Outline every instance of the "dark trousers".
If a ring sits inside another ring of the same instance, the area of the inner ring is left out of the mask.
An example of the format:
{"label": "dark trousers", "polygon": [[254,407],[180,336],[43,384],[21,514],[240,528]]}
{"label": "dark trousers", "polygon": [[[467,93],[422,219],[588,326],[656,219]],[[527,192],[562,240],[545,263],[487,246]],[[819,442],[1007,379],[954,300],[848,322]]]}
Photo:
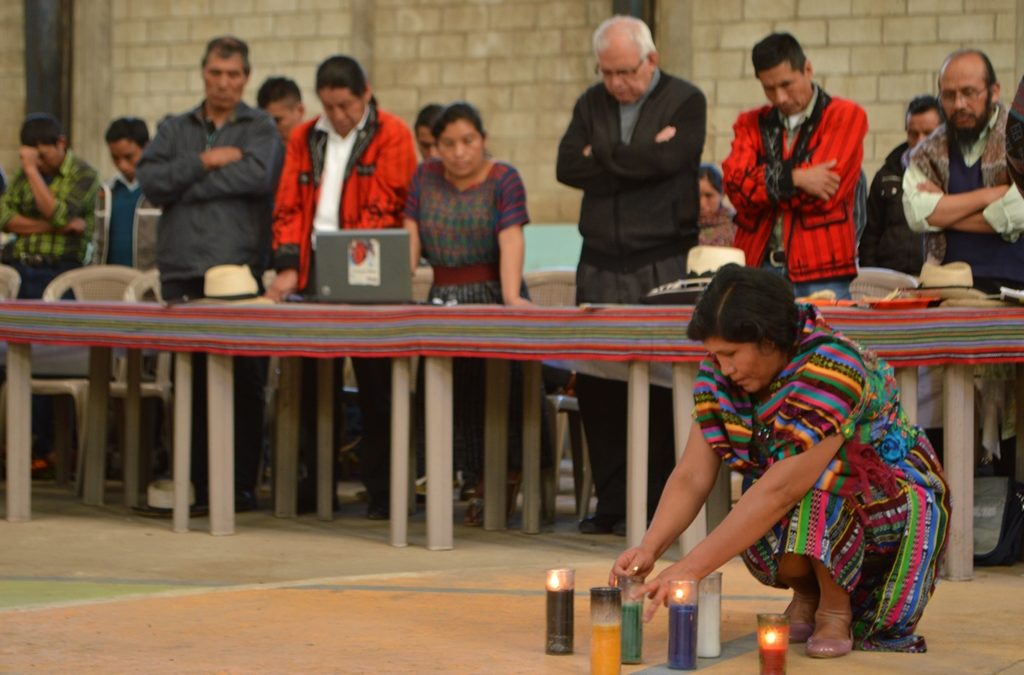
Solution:
{"label": "dark trousers", "polygon": [[[264,426],[265,390],[268,361],[267,357],[233,357],[234,381],[234,482],[236,491],[243,490],[255,493],[258,483],[259,462],[264,442]],[[193,355],[193,409],[191,447],[191,474],[198,500],[207,493],[209,480],[208,473],[208,430],[207,355],[198,353]]]}
{"label": "dark trousers", "polygon": [[[268,359],[264,357],[234,357],[234,457],[236,490],[255,491],[258,483],[259,458],[263,452],[265,393]],[[193,355],[193,408],[191,449],[191,477],[194,484],[198,503],[206,500],[208,485],[208,430],[207,361],[206,354]],[[198,299],[203,297],[203,278],[180,280],[163,280],[161,284],[164,300]]]}
{"label": "dark trousers", "polygon": [[360,476],[372,502],[386,504],[389,497],[391,398],[391,360],[387,358],[353,358],[352,362],[356,377],[359,392],[358,397],[362,421],[363,435],[359,448]]}
{"label": "dark trousers", "polygon": [[[352,358],[358,388],[358,398],[362,424],[362,437],[358,446],[360,476],[372,502],[386,506],[389,498],[390,462],[391,360],[386,358]],[[317,359],[303,359],[302,376],[302,397],[300,411],[300,457],[306,469],[304,481],[300,482],[299,497],[301,510],[314,508],[317,482],[316,441],[317,417],[316,388]],[[341,377],[343,359],[336,359],[334,365],[336,404],[340,401]],[[338,425],[335,425],[335,448],[339,446]]]}
{"label": "dark trousers", "polygon": [[[601,518],[618,519],[626,516],[626,452],[628,387],[625,382],[577,374],[576,390],[590,458],[594,486],[598,500],[596,515]],[[672,396],[671,390],[653,385],[650,392],[648,489],[647,516],[652,516],[668,477],[675,465]]]}

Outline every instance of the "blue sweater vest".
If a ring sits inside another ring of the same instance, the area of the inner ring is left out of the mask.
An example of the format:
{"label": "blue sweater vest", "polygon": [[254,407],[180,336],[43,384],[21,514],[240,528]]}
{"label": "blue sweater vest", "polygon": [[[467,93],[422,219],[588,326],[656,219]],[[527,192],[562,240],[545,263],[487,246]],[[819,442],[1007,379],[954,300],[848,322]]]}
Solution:
{"label": "blue sweater vest", "polygon": [[[987,292],[998,292],[998,285],[1011,285],[1019,288],[1024,282],[1024,236],[1013,243],[1006,242],[1000,235],[961,232],[945,230],[947,248],[944,262],[962,261],[970,264],[976,286]],[[982,180],[981,161],[977,161],[973,166],[968,167],[957,144],[951,143],[949,149],[949,183],[947,189],[948,194],[957,194],[971,191],[985,187]]]}

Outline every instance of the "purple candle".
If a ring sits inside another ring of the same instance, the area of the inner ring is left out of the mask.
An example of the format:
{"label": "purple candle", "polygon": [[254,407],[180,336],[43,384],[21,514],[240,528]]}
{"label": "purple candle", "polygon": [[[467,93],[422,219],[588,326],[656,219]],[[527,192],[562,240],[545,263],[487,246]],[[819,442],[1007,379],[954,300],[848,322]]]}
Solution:
{"label": "purple candle", "polygon": [[697,665],[697,588],[696,582],[691,580],[671,581],[669,599],[668,667],[672,669],[687,670],[695,670]]}

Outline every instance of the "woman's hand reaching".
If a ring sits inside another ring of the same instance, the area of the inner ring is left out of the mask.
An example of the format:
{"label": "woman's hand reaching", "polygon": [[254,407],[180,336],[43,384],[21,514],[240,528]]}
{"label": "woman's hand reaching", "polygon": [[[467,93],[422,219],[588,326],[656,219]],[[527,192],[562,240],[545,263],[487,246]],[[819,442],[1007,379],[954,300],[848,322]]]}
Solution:
{"label": "woman's hand reaching", "polygon": [[625,551],[617,558],[610,573],[609,580],[609,585],[616,585],[616,576],[637,576],[644,578],[652,571],[657,558],[645,549],[638,546]]}
{"label": "woman's hand reaching", "polygon": [[649,622],[653,617],[659,607],[667,605],[671,580],[692,580],[699,581],[699,578],[683,566],[683,560],[664,569],[658,576],[643,587],[643,592],[650,600],[644,612],[644,621]]}

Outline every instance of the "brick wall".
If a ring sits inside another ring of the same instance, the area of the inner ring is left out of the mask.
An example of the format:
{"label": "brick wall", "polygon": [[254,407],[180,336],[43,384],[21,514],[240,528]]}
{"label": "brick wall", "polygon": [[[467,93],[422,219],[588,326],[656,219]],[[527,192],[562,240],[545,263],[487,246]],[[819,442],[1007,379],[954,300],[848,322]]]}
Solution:
{"label": "brick wall", "polygon": [[[482,110],[492,153],[517,165],[525,179],[534,222],[573,222],[578,215],[579,192],[558,185],[554,176],[555,150],[576,98],[593,80],[590,35],[610,11],[611,0],[146,0],[92,0],[77,5],[84,13],[108,6],[110,18],[109,115],[135,114],[154,124],[167,113],[184,111],[199,101],[203,92],[198,64],[205,42],[215,34],[234,33],[250,42],[253,71],[246,98],[253,102],[260,81],[272,74],[285,74],[299,81],[310,113],[319,110],[312,84],[315,66],[330,53],[351,53],[365,64],[381,105],[411,121],[420,105],[465,97]],[[871,130],[865,144],[865,170],[871,176],[892,147],[901,141],[904,104],[913,95],[934,91],[937,69],[944,55],[961,46],[981,46],[989,53],[1004,84],[1004,101],[1012,97],[1022,61],[1016,40],[1022,0],[661,0],[656,31],[668,71],[692,79],[705,91],[710,105],[705,161],[721,162],[730,150],[732,124],[739,111],[762,103],[763,97],[748,60],[752,43],[772,30],[790,30],[803,42],[818,79],[833,94],[853,98],[867,109]],[[0,0],[0,80],[12,94],[0,109],[0,161],[11,173],[16,164],[16,129],[23,113],[22,0]],[[112,170],[99,142],[88,157],[107,175]],[[88,68],[75,88],[90,87]]]}
{"label": "brick wall", "polygon": [[23,4],[22,0],[0,0],[0,91],[5,91],[4,104],[0,106],[0,166],[4,169],[9,181],[20,166],[18,158],[18,132],[25,113],[25,73],[24,69]]}

